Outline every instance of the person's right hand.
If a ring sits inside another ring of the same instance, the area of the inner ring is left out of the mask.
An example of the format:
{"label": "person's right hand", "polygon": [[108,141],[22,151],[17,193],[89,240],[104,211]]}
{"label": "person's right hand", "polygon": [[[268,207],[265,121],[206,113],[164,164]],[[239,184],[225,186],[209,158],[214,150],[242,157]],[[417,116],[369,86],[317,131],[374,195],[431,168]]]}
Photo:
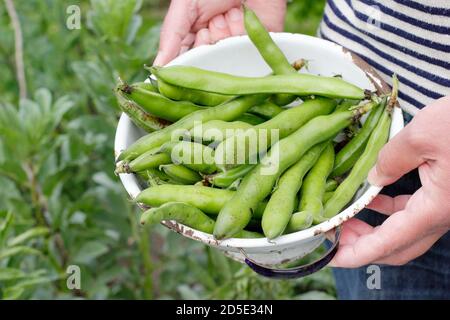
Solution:
{"label": "person's right hand", "polygon": [[[245,34],[243,22],[243,14],[241,6],[242,0],[172,0],[161,30],[159,50],[153,65],[163,66],[179,55],[194,47],[206,44],[214,43],[222,39],[232,36]],[[270,1],[262,0],[247,0],[246,5],[254,11],[269,31],[275,32],[279,32],[283,30],[286,7],[286,0],[274,0]]]}

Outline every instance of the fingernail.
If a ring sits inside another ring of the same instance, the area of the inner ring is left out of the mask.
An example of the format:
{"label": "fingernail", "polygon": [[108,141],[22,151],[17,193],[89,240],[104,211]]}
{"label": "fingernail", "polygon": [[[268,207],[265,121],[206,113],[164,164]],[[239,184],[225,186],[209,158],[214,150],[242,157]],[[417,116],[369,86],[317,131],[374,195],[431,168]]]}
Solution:
{"label": "fingernail", "polygon": [[163,66],[164,64],[164,55],[162,51],[159,51],[153,63],[154,66]]}
{"label": "fingernail", "polygon": [[187,46],[182,46],[179,53],[180,55],[188,51],[189,49],[189,47]]}
{"label": "fingernail", "polygon": [[382,187],[382,184],[380,183],[376,168],[377,167],[375,167],[371,169],[368,175],[368,182],[372,185],[380,187]]}
{"label": "fingernail", "polygon": [[213,21],[214,26],[218,28],[219,29],[225,29],[227,26],[225,19],[222,14],[218,16],[216,16]]}
{"label": "fingernail", "polygon": [[236,22],[241,20],[242,18],[242,12],[238,9],[236,8],[232,8],[228,13],[228,18],[229,16],[230,21]]}
{"label": "fingernail", "polygon": [[207,29],[200,29],[198,33],[198,37],[199,37],[202,43],[209,43],[210,41],[210,37],[209,30]]}

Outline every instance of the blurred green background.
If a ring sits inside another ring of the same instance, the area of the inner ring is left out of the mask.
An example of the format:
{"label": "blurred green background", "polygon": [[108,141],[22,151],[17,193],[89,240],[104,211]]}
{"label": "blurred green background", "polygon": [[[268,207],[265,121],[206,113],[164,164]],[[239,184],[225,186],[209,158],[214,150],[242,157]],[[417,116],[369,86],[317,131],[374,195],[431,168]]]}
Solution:
{"label": "blurred green background", "polygon": [[[113,141],[119,113],[112,90],[118,75],[131,82],[144,79],[143,64],[152,62],[157,49],[159,28],[169,2],[161,0],[93,0],[89,1],[61,0],[40,0],[14,1],[22,31],[27,99],[19,99],[19,89],[16,74],[14,29],[3,0],[0,4],[0,295],[3,299],[53,299],[57,298],[122,299],[333,299],[335,295],[334,282],[329,269],[296,281],[274,281],[261,278],[242,265],[199,243],[184,238],[160,226],[149,229],[141,229],[137,224],[138,211],[130,202],[122,186],[113,173]],[[297,0],[289,2],[286,23],[286,31],[314,35],[321,19],[325,0]],[[67,268],[70,264],[81,267],[81,290],[69,290],[67,286]],[[78,5],[81,10],[81,30],[69,30],[66,26],[69,5]]]}

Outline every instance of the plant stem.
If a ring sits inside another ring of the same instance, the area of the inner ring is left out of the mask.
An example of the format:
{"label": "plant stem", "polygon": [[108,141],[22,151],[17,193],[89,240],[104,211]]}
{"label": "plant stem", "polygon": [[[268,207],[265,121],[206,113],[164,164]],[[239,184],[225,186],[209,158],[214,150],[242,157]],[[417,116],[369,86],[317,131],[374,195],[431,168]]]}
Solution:
{"label": "plant stem", "polygon": [[144,299],[152,300],[153,296],[153,274],[154,268],[151,257],[150,252],[150,232],[148,227],[140,228],[133,209],[129,209],[130,213],[129,214],[132,232],[133,238],[138,242],[138,246],[142,261],[143,267],[142,271],[143,273],[143,295]]}
{"label": "plant stem", "polygon": [[4,0],[9,17],[10,17],[12,26],[14,31],[15,47],[15,59],[17,78],[19,86],[20,98],[27,98],[27,90],[25,73],[24,69],[23,48],[23,43],[22,32],[20,22],[14,5],[13,0]]}

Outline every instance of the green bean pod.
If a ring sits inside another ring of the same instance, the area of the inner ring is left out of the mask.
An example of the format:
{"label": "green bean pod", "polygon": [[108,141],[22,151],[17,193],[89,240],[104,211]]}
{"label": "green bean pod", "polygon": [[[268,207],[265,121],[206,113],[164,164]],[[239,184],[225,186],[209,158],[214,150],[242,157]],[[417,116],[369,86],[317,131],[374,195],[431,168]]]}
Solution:
{"label": "green bean pod", "polygon": [[325,203],[328,202],[329,198],[330,200],[334,193],[334,191],[326,191],[324,194],[324,195],[322,200],[323,204],[327,204]]}
{"label": "green bean pod", "polygon": [[197,208],[191,205],[181,202],[169,202],[158,207],[149,209],[142,214],[140,221],[141,224],[155,224],[165,220],[173,220],[200,231],[207,233],[212,233],[215,221]]}
{"label": "green bean pod", "polygon": [[392,121],[391,112],[397,100],[398,94],[398,79],[394,74],[393,81],[393,88],[389,102],[389,103],[384,109],[383,113],[376,126],[372,132],[366,145],[364,151],[353,167],[349,174],[334,192],[332,196],[325,205],[324,212],[324,217],[331,218],[340,212],[352,199],[361,185],[365,180],[370,170],[376,163],[378,154],[386,142],[388,141],[391,123]]}
{"label": "green bean pod", "polygon": [[325,192],[329,192],[333,191],[337,188],[338,184],[338,182],[334,179],[328,179],[326,182],[325,188]]}
{"label": "green bean pod", "polygon": [[292,215],[286,228],[286,233],[291,233],[303,230],[308,228],[312,226],[313,220],[313,215],[308,211],[300,211],[302,212],[297,212]]}
{"label": "green bean pod", "polygon": [[212,214],[216,215],[224,205],[233,195],[234,191],[213,188],[202,186],[180,185],[161,185],[143,190],[136,198],[136,202],[140,202],[153,207],[157,207],[169,202],[183,202],[198,208],[208,214]]}
{"label": "green bean pod", "polygon": [[202,177],[196,172],[186,167],[187,166],[173,164],[170,164],[166,165],[162,165],[160,166],[160,170],[162,171],[168,176],[175,181],[176,181],[182,184],[194,184],[202,179]]}
{"label": "green bean pod", "polygon": [[271,119],[273,118],[280,113],[284,111],[284,109],[274,103],[270,102],[271,101],[267,101],[259,105],[253,107],[249,109],[249,113],[256,115],[265,119]]}
{"label": "green bean pod", "polygon": [[322,212],[323,214],[323,198],[325,191],[327,179],[333,168],[335,155],[332,144],[330,141],[322,154],[306,176],[300,192],[300,196],[299,211],[307,211],[313,216],[313,223],[319,223],[323,221]]}
{"label": "green bean pod", "polygon": [[227,188],[231,186],[235,181],[243,177],[254,168],[254,165],[244,164],[231,169],[224,172],[220,172],[216,174],[207,176],[206,179],[211,185],[216,186],[222,188]]}
{"label": "green bean pod", "polygon": [[220,212],[217,219],[214,231],[214,236],[218,239],[222,239],[231,237],[244,228],[250,220],[257,205],[270,194],[273,187],[279,176],[288,168],[295,163],[313,146],[322,142],[330,140],[353,121],[359,119],[360,115],[368,111],[374,105],[369,103],[356,109],[349,111],[336,112],[330,115],[319,116],[311,120],[292,134],[276,143],[258,165],[249,173],[245,176],[231,200],[227,202]]}
{"label": "green bean pod", "polygon": [[327,145],[326,143],[322,143],[313,147],[295,164],[283,173],[279,179],[274,191],[271,196],[263,215],[262,222],[262,228],[266,237],[270,239],[273,239],[281,235],[287,226],[296,207],[294,207],[298,192],[302,184],[303,178],[306,174],[316,162],[324,149]]}
{"label": "green bean pod", "polygon": [[[256,163],[255,157],[260,154],[265,152],[277,139],[271,139],[275,138],[281,139],[286,137],[297,130],[310,120],[318,116],[328,114],[332,112],[336,105],[336,101],[326,98],[318,98],[304,102],[302,105],[284,111],[273,118],[259,125],[230,137],[220,143],[217,147],[215,153],[215,163],[224,168],[229,168],[238,164],[251,163]],[[278,136],[271,137],[275,132]]]}
{"label": "green bean pod", "polygon": [[235,120],[247,123],[251,125],[258,125],[266,121],[265,120],[265,119],[253,114],[249,113],[245,113]]}
{"label": "green bean pod", "polygon": [[182,164],[191,169],[200,172],[207,174],[210,174],[218,170],[214,162],[214,150],[211,148],[202,144],[188,141],[180,141],[178,142],[169,142],[165,144],[161,147],[160,151],[170,156],[173,163],[178,164]]}
{"label": "green bean pod", "polygon": [[233,121],[247,111],[251,107],[264,101],[268,97],[265,95],[253,95],[236,98],[216,107],[203,109],[190,114],[162,130],[156,131],[139,139],[119,155],[118,160],[132,160],[134,159],[143,153],[153,148],[158,147],[172,139],[172,135],[178,131],[189,130],[195,125],[200,122],[205,122],[213,120]]}
{"label": "green bean pod", "polygon": [[175,86],[167,83],[161,80],[158,80],[158,87],[161,94],[170,99],[178,101],[189,101],[198,105],[207,106],[216,106],[225,102],[233,98],[228,95],[224,95],[211,93],[199,90],[193,90]]}
{"label": "green bean pod", "polygon": [[346,99],[342,101],[341,101],[336,108],[335,112],[336,111],[347,111],[351,109],[352,107],[357,106],[361,103],[361,100],[358,100]]}
{"label": "green bean pod", "polygon": [[170,177],[163,172],[155,168],[150,168],[152,169],[147,169],[136,173],[143,179],[147,181],[149,178],[153,176],[163,181],[169,181],[170,179]]}
{"label": "green bean pod", "polygon": [[151,132],[159,130],[170,125],[170,122],[159,118],[149,114],[143,110],[134,102],[124,97],[120,92],[116,92],[117,101],[120,108],[132,121],[135,125],[141,128],[147,132]]}
{"label": "green bean pod", "polygon": [[245,122],[239,121],[235,121],[229,122],[218,120],[212,120],[205,123],[201,123],[193,127],[189,132],[189,137],[194,141],[215,142],[219,142],[231,136],[238,130],[244,130],[252,127],[252,125]]}
{"label": "green bean pod", "polygon": [[[181,202],[169,202],[157,208],[152,208],[144,212],[141,217],[140,222],[143,225],[149,225],[159,223],[165,220],[172,220],[197,230],[203,232],[211,234],[214,228],[215,221],[194,206]],[[262,238],[260,233],[244,230],[235,236],[238,238]]]}
{"label": "green bean pod", "polygon": [[391,116],[389,112],[385,111],[379,120],[379,122],[371,134],[363,153],[356,162],[349,174],[334,192],[332,196],[325,205],[324,212],[324,217],[331,218],[340,212],[351,200],[361,185],[365,180],[370,170],[375,164],[377,159],[378,153],[387,141],[391,122]]}
{"label": "green bean pod", "polygon": [[382,103],[372,110],[362,128],[354,138],[348,143],[337,153],[334,168],[331,176],[335,177],[340,176],[349,171],[361,155],[363,152],[368,140],[371,133],[376,126],[383,112],[384,108],[386,104],[386,99],[384,99]]}
{"label": "green bean pod", "polygon": [[150,82],[135,82],[137,83],[133,83],[133,86],[141,88],[148,91],[157,93],[159,92],[157,88]]}
{"label": "green bean pod", "polygon": [[206,70],[190,66],[170,66],[165,68],[157,67],[152,67],[152,73],[162,80],[172,84],[191,89],[203,90],[209,92],[232,95],[270,94],[285,93],[303,96],[313,95],[333,98],[364,99],[367,95],[366,91],[339,78],[321,76],[299,73],[284,75],[274,75],[263,77],[244,77]]}
{"label": "green bean pod", "polygon": [[174,101],[169,99],[158,93],[153,92],[134,85],[123,84],[119,84],[117,90],[122,92],[127,98],[133,101],[142,108],[142,109],[150,114],[168,121],[176,121],[191,113],[202,109],[202,108],[192,103],[185,101]]}
{"label": "green bean pod", "polygon": [[257,232],[252,231],[242,230],[241,232],[235,235],[235,238],[262,238],[265,237],[261,234]]}
{"label": "green bean pod", "polygon": [[173,163],[172,162],[170,155],[163,153],[156,153],[155,148],[144,153],[135,159],[130,162],[121,162],[117,164],[115,172],[116,174],[121,173],[134,173],[142,171],[148,169],[157,168],[161,165]]}
{"label": "green bean pod", "polygon": [[[297,72],[291,65],[283,53],[273,40],[265,27],[254,12],[245,6],[244,7],[244,25],[250,39],[258,50],[262,57],[272,70],[273,70],[274,74],[291,74]],[[286,105],[295,100],[297,96],[287,95],[276,95],[273,99],[278,103],[276,104]]]}
{"label": "green bean pod", "polygon": [[[152,81],[158,84],[157,85],[161,94],[170,99],[178,101],[189,101],[197,105],[204,106],[216,106],[226,102],[234,97],[227,95],[216,94],[200,90],[196,90],[188,89],[181,87],[169,84],[160,79],[157,81]],[[292,65],[293,70],[298,70],[303,67],[304,63],[303,59],[295,61]],[[151,71],[151,67],[145,67],[146,69]],[[272,113],[275,110],[271,110]],[[270,113],[267,110],[266,113]]]}

